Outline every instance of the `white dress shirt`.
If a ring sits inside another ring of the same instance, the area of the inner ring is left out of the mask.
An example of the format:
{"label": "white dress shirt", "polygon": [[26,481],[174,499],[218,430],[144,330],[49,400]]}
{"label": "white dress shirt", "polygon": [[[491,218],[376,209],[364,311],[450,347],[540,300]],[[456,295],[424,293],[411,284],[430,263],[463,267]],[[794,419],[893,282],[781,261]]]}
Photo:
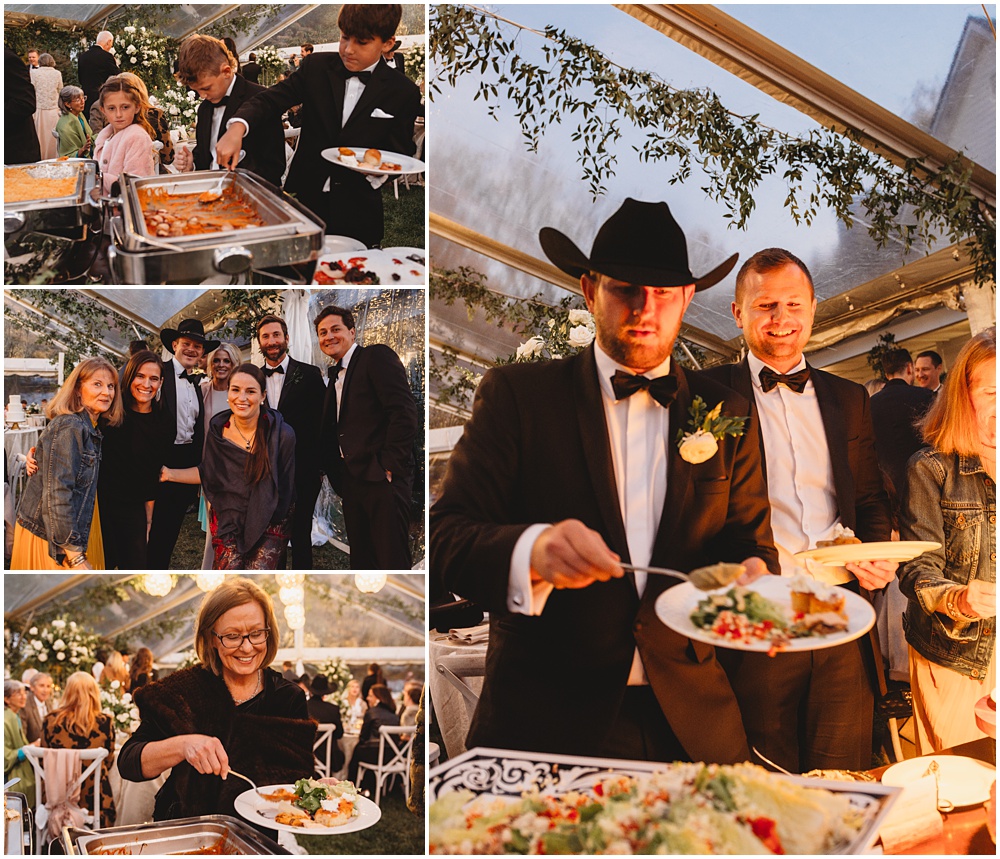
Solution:
{"label": "white dress shirt", "polygon": [[347,369],[354,353],[357,348],[357,343],[353,343],[341,360],[342,369],[335,381],[335,388],[337,397],[336,402],[336,409],[338,421],[339,420],[343,398],[343,391],[347,373]]}
{"label": "white dress shirt", "polygon": [[171,362],[175,378],[177,414],[176,434],[174,444],[187,444],[193,442],[195,426],[198,414],[198,399],[194,384],[180,378],[185,369],[175,358],[171,358]]}
{"label": "white dress shirt", "polygon": [[[669,434],[669,411],[658,404],[644,389],[623,400],[615,400],[610,378],[617,369],[632,375],[632,370],[616,363],[595,343],[597,371],[608,430],[618,497],[632,565],[647,566],[650,560],[666,496]],[[530,582],[530,558],[534,542],[549,524],[535,524],[525,530],[515,545],[511,560],[508,588],[508,611],[529,615],[540,615],[554,586],[546,582]],[[635,651],[628,685],[640,685],[646,682],[639,654]],[[644,375],[651,379],[670,374],[670,357],[660,365]],[[646,582],[646,573],[634,573],[637,592],[642,597]]]}
{"label": "white dress shirt", "polygon": [[[212,157],[210,169],[215,170],[219,169],[216,157],[216,147],[220,133],[223,116],[227,107],[224,103],[214,107],[212,117],[212,123],[209,140],[209,144]],[[225,95],[227,98],[231,95],[236,79],[235,73]]]}
{"label": "white dress shirt", "polygon": [[[821,412],[813,381],[809,379],[801,395],[780,383],[768,393],[763,392],[759,376],[761,369],[767,365],[751,353],[748,360],[764,446],[772,530],[782,575],[793,575],[805,566],[814,577],[828,584],[837,584],[849,581],[854,577],[843,567],[828,567],[813,563],[804,564],[793,557],[795,553],[814,548],[818,540],[830,539],[840,520],[831,459]],[[806,367],[804,356],[789,374]]]}
{"label": "white dress shirt", "polygon": [[[290,361],[290,356],[286,353],[282,361],[274,367],[281,367],[283,371],[281,374],[276,372],[266,375],[266,382],[267,404],[270,408],[277,410],[285,378],[287,374]],[[271,365],[265,362],[265,369],[271,369]]]}

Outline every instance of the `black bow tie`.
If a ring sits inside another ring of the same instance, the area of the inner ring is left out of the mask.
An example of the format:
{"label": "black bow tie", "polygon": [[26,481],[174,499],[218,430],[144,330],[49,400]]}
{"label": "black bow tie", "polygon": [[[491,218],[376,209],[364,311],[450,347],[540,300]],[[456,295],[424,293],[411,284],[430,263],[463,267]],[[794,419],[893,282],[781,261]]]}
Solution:
{"label": "black bow tie", "polygon": [[780,383],[784,384],[795,393],[803,393],[811,371],[807,367],[794,373],[786,375],[777,373],[767,367],[763,367],[759,374],[762,389],[765,393],[771,391]]}
{"label": "black bow tie", "polygon": [[212,103],[214,108],[223,107],[229,104],[230,95],[229,97],[228,95],[221,98],[218,102]]}
{"label": "black bow tie", "polygon": [[345,81],[352,77],[357,77],[362,84],[366,85],[372,77],[372,71],[353,71],[349,70],[344,66],[339,74],[345,79]]}
{"label": "black bow tie", "polygon": [[677,387],[677,381],[675,377],[670,375],[663,376],[653,379],[640,375],[633,375],[619,370],[614,373],[611,379],[613,390],[617,400],[625,399],[641,389],[647,389],[649,393],[661,406],[668,408],[675,398]]}
{"label": "black bow tie", "polygon": [[331,381],[336,382],[340,372],[344,369],[342,364],[339,360],[336,364],[332,365],[328,368],[328,377]]}
{"label": "black bow tie", "polygon": [[190,374],[185,369],[177,378],[185,380],[193,384],[198,384],[200,380],[198,376],[200,374]]}
{"label": "black bow tie", "polygon": [[280,365],[272,368],[267,366],[263,367],[263,372],[266,377],[269,377],[276,373],[283,374],[285,373],[284,367]]}

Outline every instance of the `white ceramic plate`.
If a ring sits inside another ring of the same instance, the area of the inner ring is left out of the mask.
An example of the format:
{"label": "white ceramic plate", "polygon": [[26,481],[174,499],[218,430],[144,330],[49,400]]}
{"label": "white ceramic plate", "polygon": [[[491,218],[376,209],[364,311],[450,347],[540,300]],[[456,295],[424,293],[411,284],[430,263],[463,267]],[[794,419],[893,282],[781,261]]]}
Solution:
{"label": "white ceramic plate", "polygon": [[902,563],[913,559],[924,553],[941,547],[941,543],[930,541],[887,541],[855,544],[847,544],[813,549],[795,554],[796,559],[811,560],[827,566],[842,566],[847,563],[882,560]]}
{"label": "white ceramic plate", "polygon": [[339,147],[334,147],[322,150],[322,156],[336,165],[362,173],[373,175],[382,175],[392,177],[424,172],[426,168],[425,163],[417,159],[402,154],[381,150],[382,156],[382,163],[400,164],[401,170],[390,170],[378,168],[363,164],[363,157],[369,147],[344,147],[351,148],[360,164],[355,165],[348,165],[341,161]]}
{"label": "white ceramic plate", "polygon": [[[406,286],[424,286],[426,282],[426,267],[407,258],[408,254],[396,255],[383,250],[366,250],[362,251],[348,251],[331,254],[325,254],[319,257],[314,275],[313,285],[343,288],[356,288],[362,285],[340,279],[330,283],[320,283],[315,276],[321,272],[329,276],[333,270],[329,264],[339,262],[352,267],[356,267],[376,275],[381,286],[399,287]],[[414,250],[413,254],[419,254],[426,262],[426,251]]]}
{"label": "white ceramic plate", "polygon": [[[772,646],[769,641],[736,642],[724,639],[709,631],[696,626],[690,619],[690,615],[700,601],[711,593],[724,593],[729,587],[709,592],[698,590],[691,584],[686,582],[666,590],[656,601],[655,608],[657,616],[665,625],[688,638],[723,648],[757,652],[768,652]],[[861,596],[840,588],[845,598],[845,610],[848,616],[848,629],[830,635],[791,639],[786,651],[790,652],[818,650],[836,646],[854,640],[868,631],[875,624],[875,613],[871,605]],[[790,608],[791,602],[790,577],[766,575],[748,587],[774,603]]]}
{"label": "white ceramic plate", "polygon": [[939,768],[939,802],[950,801],[958,808],[982,804],[988,800],[991,786],[996,777],[996,767],[970,757],[947,755],[929,755],[902,761],[889,767],[882,776],[882,783],[891,786],[905,787],[925,776],[931,761],[937,761]]}
{"label": "white ceramic plate", "polygon": [[[263,799],[252,788],[237,796],[233,806],[239,815],[254,824],[279,831],[285,831],[300,835],[332,835],[349,833],[369,828],[379,821],[381,814],[381,809],[376,803],[364,797],[358,797],[357,804],[359,814],[346,824],[334,827],[298,827],[274,822],[274,813],[280,804]],[[278,784],[259,787],[266,794],[282,788],[294,792],[295,784]],[[269,814],[261,813],[268,810]]]}

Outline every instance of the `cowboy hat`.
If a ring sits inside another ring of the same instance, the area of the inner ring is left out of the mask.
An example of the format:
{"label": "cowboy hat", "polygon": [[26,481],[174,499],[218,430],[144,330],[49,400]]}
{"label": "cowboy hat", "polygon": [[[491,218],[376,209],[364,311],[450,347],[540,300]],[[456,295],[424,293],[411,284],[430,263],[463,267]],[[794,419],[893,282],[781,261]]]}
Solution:
{"label": "cowboy hat", "polygon": [[326,675],[318,674],[313,679],[310,686],[312,694],[318,696],[323,696],[335,692],[337,689],[331,686]]}
{"label": "cowboy hat", "polygon": [[697,277],[690,272],[685,236],[665,202],[653,203],[627,198],[623,204],[601,227],[596,236],[589,259],[565,234],[551,227],[542,228],[539,233],[539,241],[547,257],[561,270],[575,277],[591,272],[596,272],[626,283],[660,287],[695,285],[697,291],[710,287],[724,278],[734,267],[739,256],[735,254],[707,274]]}
{"label": "cowboy hat", "polygon": [[173,345],[176,339],[183,337],[202,344],[206,354],[215,350],[221,345],[221,341],[206,339],[202,322],[197,319],[184,319],[179,324],[177,329],[169,328],[163,328],[160,334],[161,341],[168,352],[174,352]]}

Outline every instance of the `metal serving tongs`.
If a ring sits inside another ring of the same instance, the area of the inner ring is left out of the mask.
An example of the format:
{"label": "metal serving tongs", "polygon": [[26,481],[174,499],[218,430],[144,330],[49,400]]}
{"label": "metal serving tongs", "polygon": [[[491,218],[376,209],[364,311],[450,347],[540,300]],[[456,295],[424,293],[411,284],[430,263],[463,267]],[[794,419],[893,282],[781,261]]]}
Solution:
{"label": "metal serving tongs", "polygon": [[[791,772],[777,764],[763,755],[756,747],[751,747],[751,752],[764,763],[780,773],[791,776],[797,775]],[[862,771],[852,770],[830,770],[829,772],[845,773],[850,776],[856,781],[863,781],[872,782],[876,780],[873,776]],[[821,770],[814,770],[802,774],[803,777],[824,777]]]}
{"label": "metal serving tongs", "polygon": [[733,582],[747,570],[743,564],[723,563],[697,569],[688,574],[673,569],[641,566],[619,563],[620,567],[625,571],[665,575],[689,582],[697,589],[707,591],[723,587]]}

